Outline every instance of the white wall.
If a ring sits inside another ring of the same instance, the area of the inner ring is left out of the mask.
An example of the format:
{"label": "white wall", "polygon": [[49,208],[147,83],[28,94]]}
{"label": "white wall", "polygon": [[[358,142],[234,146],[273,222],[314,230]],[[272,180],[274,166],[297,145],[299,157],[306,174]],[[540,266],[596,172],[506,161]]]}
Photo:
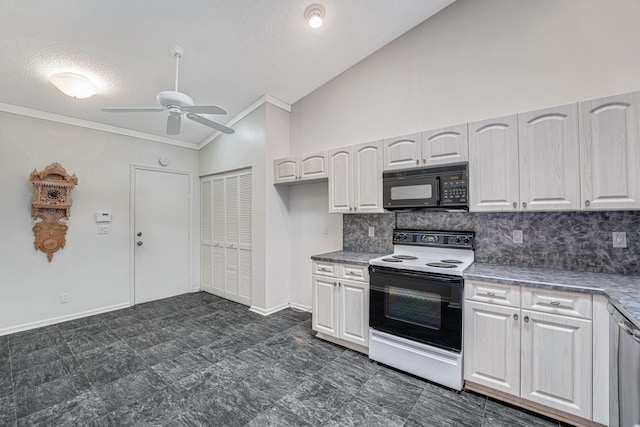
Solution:
{"label": "white wall", "polygon": [[[89,311],[98,311],[111,307],[129,304],[129,242],[130,164],[158,166],[158,158],[163,155],[171,159],[170,168],[192,172],[194,176],[194,192],[199,195],[198,164],[198,151],[9,113],[0,113],[0,180],[3,190],[0,206],[0,335],[64,317],[71,317]],[[79,184],[73,191],[73,200],[66,238],[66,247],[56,252],[51,263],[47,261],[46,253],[34,249],[33,221],[30,215],[30,205],[33,189],[28,177],[34,169],[40,170],[52,162],[59,162],[69,173],[78,175]],[[112,210],[113,218],[108,235],[98,235],[95,217],[96,210]],[[193,238],[194,283],[199,284],[199,251],[197,239]],[[194,196],[194,237],[199,236],[199,198]],[[61,293],[69,294],[69,303],[61,305],[58,298]]]}
{"label": "white wall", "polygon": [[272,159],[285,156],[289,148],[289,128],[288,113],[266,102],[234,125],[235,133],[231,135],[222,135],[200,150],[200,175],[205,176],[248,167],[252,167],[252,212],[253,220],[252,251],[253,269],[252,308],[264,314],[289,303],[289,272],[286,262],[288,256],[287,197],[286,193],[280,193],[273,185]]}
{"label": "white wall", "polygon": [[[640,2],[636,0],[458,0],[450,6],[294,104],[291,113],[291,155],[297,155],[472,121],[621,93],[640,89]],[[319,203],[321,189],[308,194],[301,189],[290,193],[290,219],[296,240],[316,239],[315,228],[302,226],[309,215],[306,198]],[[309,292],[292,293],[294,303],[310,306]],[[317,252],[316,248],[299,248],[292,259],[305,259]],[[341,230],[331,230],[329,240],[341,241]],[[315,217],[315,221],[332,222],[331,215],[324,213]],[[300,274],[296,263],[292,262],[294,284]]]}

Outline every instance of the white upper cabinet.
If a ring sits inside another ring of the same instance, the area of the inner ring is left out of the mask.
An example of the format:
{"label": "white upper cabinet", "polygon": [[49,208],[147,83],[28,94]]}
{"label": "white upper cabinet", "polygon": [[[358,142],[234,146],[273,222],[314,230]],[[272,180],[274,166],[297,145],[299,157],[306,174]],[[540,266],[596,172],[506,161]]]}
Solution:
{"label": "white upper cabinet", "polygon": [[518,115],[520,184],[520,208],[524,211],[580,210],[580,192],[578,110],[577,103]]}
{"label": "white upper cabinet", "polygon": [[640,209],[640,155],[639,116],[640,92],[627,94],[583,102],[579,103],[580,119],[580,135],[581,139],[580,152],[582,189],[582,209],[591,210]]}
{"label": "white upper cabinet", "polygon": [[384,165],[383,170],[405,169],[419,166],[421,161],[421,133],[412,134],[400,137],[385,139],[383,141],[384,153],[383,157],[384,161]]}
{"label": "white upper cabinet", "polygon": [[516,211],[519,206],[519,173],[517,116],[513,115],[500,118],[480,121],[469,124],[469,173],[470,211]]}
{"label": "white upper cabinet", "polygon": [[423,166],[431,166],[456,163],[467,162],[469,158],[468,135],[468,125],[464,124],[423,132],[421,138],[422,139],[421,162]]}
{"label": "white upper cabinet", "polygon": [[301,181],[320,179],[328,177],[327,152],[325,151],[317,153],[301,156],[299,158],[299,167],[300,171],[299,176]]}
{"label": "white upper cabinet", "polygon": [[374,213],[383,212],[382,189],[382,164],[383,158],[381,141],[362,144],[353,147],[353,177],[352,177],[354,201],[353,202],[354,213]]}
{"label": "white upper cabinet", "polygon": [[329,151],[329,213],[362,213],[383,212],[382,201],[382,145],[380,141],[366,143]]}
{"label": "white upper cabinet", "polygon": [[282,183],[293,182],[298,179],[298,157],[291,157],[287,158],[278,159],[274,160],[274,183]]}
{"label": "white upper cabinet", "polygon": [[291,157],[274,160],[274,184],[287,184],[314,181],[325,179],[328,177],[328,170],[327,151],[324,151],[297,157]]}
{"label": "white upper cabinet", "polygon": [[346,147],[341,149],[329,150],[329,213],[348,213],[353,210],[352,202],[353,200],[351,180],[352,182],[352,147]]}

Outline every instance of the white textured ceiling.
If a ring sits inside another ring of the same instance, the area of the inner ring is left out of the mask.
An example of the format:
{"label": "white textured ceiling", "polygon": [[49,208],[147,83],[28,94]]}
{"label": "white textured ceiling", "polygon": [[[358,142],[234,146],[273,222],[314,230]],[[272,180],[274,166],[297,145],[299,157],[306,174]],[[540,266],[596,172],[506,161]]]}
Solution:
{"label": "white textured ceiling", "polygon": [[[156,107],[156,94],[162,90],[174,90],[174,59],[168,48],[177,44],[186,50],[180,62],[180,90],[190,95],[197,104],[220,104],[230,113],[226,116],[209,116],[224,124],[265,94],[292,104],[353,65],[448,5],[455,0],[127,0],[0,0],[0,74],[2,78],[1,103],[72,117],[165,137],[165,113],[104,113],[100,108],[119,106]],[[93,79],[101,91],[89,99],[73,99],[64,95],[48,82],[47,76],[58,71],[79,72]],[[173,140],[196,144],[208,138],[214,132],[207,127],[184,120],[181,134]],[[304,9],[313,2],[321,3],[326,9],[325,23],[319,30],[312,30],[303,19]]]}

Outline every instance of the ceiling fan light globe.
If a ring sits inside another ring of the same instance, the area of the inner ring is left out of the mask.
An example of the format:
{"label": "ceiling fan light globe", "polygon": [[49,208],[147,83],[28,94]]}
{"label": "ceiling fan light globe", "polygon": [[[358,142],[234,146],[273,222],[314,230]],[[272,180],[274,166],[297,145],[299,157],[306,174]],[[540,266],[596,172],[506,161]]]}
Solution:
{"label": "ceiling fan light globe", "polygon": [[183,93],[175,91],[161,91],[157,96],[157,101],[162,105],[166,107],[173,106],[188,106],[193,105],[193,99],[187,95]]}

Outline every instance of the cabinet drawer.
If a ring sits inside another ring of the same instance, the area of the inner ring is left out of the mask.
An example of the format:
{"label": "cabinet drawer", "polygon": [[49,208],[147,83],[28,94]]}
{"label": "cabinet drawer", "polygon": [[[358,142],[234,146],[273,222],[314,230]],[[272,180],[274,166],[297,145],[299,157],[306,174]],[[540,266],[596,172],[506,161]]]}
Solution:
{"label": "cabinet drawer", "polygon": [[520,288],[516,286],[510,285],[470,280],[465,280],[465,299],[493,304],[505,306],[516,307],[520,307]]}
{"label": "cabinet drawer", "polygon": [[339,277],[345,279],[368,282],[369,279],[368,274],[368,265],[363,265],[339,264]]}
{"label": "cabinet drawer", "polygon": [[317,261],[313,261],[312,274],[336,277],[338,276],[337,265],[333,263],[327,262]]}
{"label": "cabinet drawer", "polygon": [[524,288],[522,291],[522,308],[534,311],[590,319],[592,318],[592,302],[591,295],[580,293],[531,288]]}

